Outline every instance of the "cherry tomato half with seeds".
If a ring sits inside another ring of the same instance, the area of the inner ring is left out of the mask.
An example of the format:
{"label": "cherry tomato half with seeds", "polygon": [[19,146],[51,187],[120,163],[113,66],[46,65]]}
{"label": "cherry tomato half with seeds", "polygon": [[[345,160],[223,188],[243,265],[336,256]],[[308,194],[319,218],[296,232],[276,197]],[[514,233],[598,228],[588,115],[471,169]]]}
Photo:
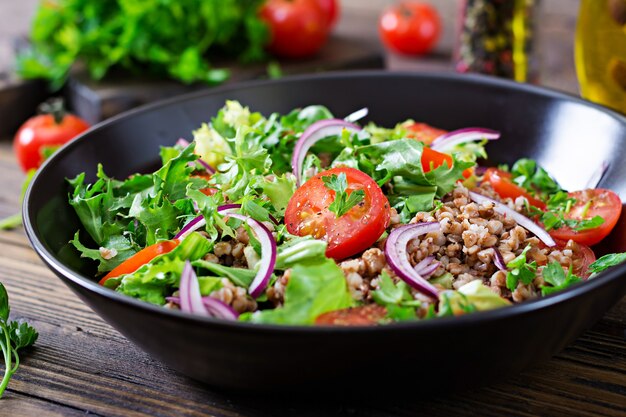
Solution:
{"label": "cherry tomato half with seeds", "polygon": [[[342,167],[328,170],[317,174],[299,187],[289,201],[285,215],[285,223],[289,233],[300,236],[310,235],[317,239],[325,240],[327,244],[326,256],[339,260],[352,256],[372,246],[378,239],[389,225],[390,219],[390,209],[389,202],[376,182],[366,174],[354,168]],[[334,174],[338,176],[343,173],[347,176],[347,195],[356,190],[364,190],[364,199],[337,219],[335,212],[330,211],[329,207],[335,198],[335,191],[331,190],[324,184],[322,177],[329,177]]]}
{"label": "cherry tomato half with seeds", "polygon": [[602,189],[589,189],[586,190],[567,193],[570,198],[575,198],[576,202],[564,217],[571,220],[589,220],[596,216],[600,216],[604,219],[604,223],[595,228],[581,231],[576,231],[566,226],[553,230],[549,232],[553,238],[563,240],[572,240],[581,244],[591,246],[598,243],[606,237],[613,229],[617,223],[621,214],[622,208],[622,204],[621,200],[617,194],[610,190]]}
{"label": "cherry tomato half with seeds", "polygon": [[527,198],[529,203],[533,206],[542,210],[546,210],[546,204],[540,200],[537,199],[531,195],[523,188],[513,182],[511,174],[505,171],[495,168],[488,168],[483,177],[483,182],[489,183],[497,194],[502,198],[510,198],[514,200],[518,197],[522,196]]}

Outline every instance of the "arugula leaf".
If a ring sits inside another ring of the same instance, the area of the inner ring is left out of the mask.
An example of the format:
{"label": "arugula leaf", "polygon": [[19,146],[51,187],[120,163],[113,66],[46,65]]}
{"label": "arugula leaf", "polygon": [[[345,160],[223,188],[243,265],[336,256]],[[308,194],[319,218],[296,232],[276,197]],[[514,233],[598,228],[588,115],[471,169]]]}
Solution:
{"label": "arugula leaf", "polygon": [[8,294],[4,286],[0,281],[0,347],[4,361],[4,375],[0,383],[0,398],[1,398],[12,376],[17,370],[19,366],[19,356],[18,351],[34,344],[38,337],[38,332],[32,327],[25,322],[9,321],[9,316],[10,310]]}
{"label": "arugula leaf", "polygon": [[292,269],[291,275],[285,290],[285,298],[284,305],[273,310],[264,310],[253,313],[247,313],[240,316],[240,320],[258,323],[289,324],[295,325],[300,324],[312,324],[318,316],[324,313],[349,307],[354,304],[346,283],[344,275],[342,271],[333,260],[327,259],[315,265],[295,265]]}
{"label": "arugula leaf", "polygon": [[82,244],[79,239],[79,231],[77,231],[70,243],[81,253],[81,257],[91,259],[98,262],[98,273],[102,273],[110,271],[137,252],[128,239],[121,235],[117,235],[111,236],[104,246],[99,249],[89,249]]}
{"label": "arugula leaf", "polygon": [[552,286],[543,285],[541,289],[544,296],[564,289],[574,284],[582,281],[583,280],[572,273],[572,266],[569,270],[566,275],[560,263],[553,261],[545,266],[542,271],[542,275],[546,283]]}
{"label": "arugula leaf", "polygon": [[510,291],[514,291],[517,287],[520,281],[525,285],[530,284],[534,279],[536,275],[537,265],[535,261],[527,263],[526,255],[531,248],[530,244],[522,251],[523,252],[507,264],[508,271],[506,279],[506,286]]}
{"label": "arugula leaf", "polygon": [[589,266],[589,273],[597,274],[605,270],[622,263],[626,261],[626,252],[622,253],[618,253],[608,254],[601,257],[594,262]]}
{"label": "arugula leaf", "polygon": [[328,189],[335,191],[335,196],[333,201],[329,206],[329,210],[335,213],[337,218],[341,217],[353,207],[364,199],[365,195],[364,191],[362,189],[354,190],[348,195],[346,191],[348,187],[346,174],[342,172],[338,177],[335,173],[330,176],[322,176],[322,181]]}

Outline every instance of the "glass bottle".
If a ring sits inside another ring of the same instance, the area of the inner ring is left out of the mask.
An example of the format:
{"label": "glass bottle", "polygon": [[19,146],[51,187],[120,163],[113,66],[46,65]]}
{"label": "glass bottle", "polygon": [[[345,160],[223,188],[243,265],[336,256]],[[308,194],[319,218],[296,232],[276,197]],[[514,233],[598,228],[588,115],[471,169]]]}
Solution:
{"label": "glass bottle", "polygon": [[577,74],[581,92],[583,97],[626,114],[626,0],[582,0],[580,6],[576,34],[575,57]]}
{"label": "glass bottle", "polygon": [[535,33],[534,28],[539,0],[463,0],[461,4],[459,32],[455,54],[455,69],[460,73],[473,72],[503,77],[522,82],[536,82],[538,77],[538,67],[533,49]]}

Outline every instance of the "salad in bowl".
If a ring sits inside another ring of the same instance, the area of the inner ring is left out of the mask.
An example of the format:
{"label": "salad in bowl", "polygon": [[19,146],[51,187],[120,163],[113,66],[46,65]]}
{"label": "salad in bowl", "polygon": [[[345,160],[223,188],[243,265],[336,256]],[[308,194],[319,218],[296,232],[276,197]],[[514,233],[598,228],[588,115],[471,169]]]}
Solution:
{"label": "salad in bowl", "polygon": [[408,119],[392,127],[358,123],[368,112],[364,109],[339,120],[326,107],[313,105],[284,114],[263,115],[231,100],[210,121],[193,132],[193,140],[180,139],[161,149],[161,165],[155,172],[116,179],[106,175],[106,167],[98,166],[97,181],[87,184],[85,172],[70,180],[69,200],[83,226],[70,243],[81,255],[97,262],[100,285],[152,304],[220,319],[291,325],[372,325],[464,314],[501,307],[561,291],[625,260],[625,254],[610,254],[597,259],[591,247],[604,239],[618,222],[622,206],[620,198],[610,190],[594,188],[602,174],[590,180],[589,189],[566,191],[532,159],[521,159],[511,166],[482,167],[489,141],[500,140],[500,132],[485,128],[467,128],[449,132]]}

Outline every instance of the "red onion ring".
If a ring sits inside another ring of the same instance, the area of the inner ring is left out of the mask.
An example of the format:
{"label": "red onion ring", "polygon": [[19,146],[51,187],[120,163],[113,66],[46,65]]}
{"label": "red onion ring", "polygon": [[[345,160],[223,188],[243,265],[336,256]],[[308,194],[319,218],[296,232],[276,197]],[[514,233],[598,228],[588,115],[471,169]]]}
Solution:
{"label": "red onion ring", "polygon": [[[214,317],[229,320],[237,320],[239,316],[239,313],[227,304],[218,299],[208,296],[202,297],[202,301],[207,311]],[[166,297],[166,301],[177,303],[180,307],[180,297]]]}
{"label": "red onion ring", "polygon": [[426,295],[435,299],[439,298],[439,290],[430,283],[413,268],[408,260],[407,248],[408,242],[419,236],[427,233],[439,231],[440,227],[439,221],[427,223],[409,224],[392,230],[387,239],[385,246],[385,254],[388,264],[396,274],[404,281],[412,287]]}
{"label": "red onion ring", "polygon": [[497,131],[489,129],[472,127],[473,128],[466,128],[453,131],[444,134],[436,138],[430,145],[431,149],[441,152],[445,152],[457,145],[478,140],[496,140],[500,138],[501,134]]}
{"label": "red onion ring", "polygon": [[[256,299],[264,290],[273,272],[276,261],[277,251],[277,245],[274,237],[267,227],[260,222],[248,216],[235,213],[233,212],[241,208],[241,204],[229,204],[218,207],[217,212],[223,215],[227,215],[245,222],[251,227],[260,243],[262,250],[262,256],[259,269],[248,290],[249,294]],[[175,239],[182,239],[194,231],[205,225],[207,220],[201,215],[186,224],[175,237]],[[272,218],[275,222],[277,220]]]}
{"label": "red onion ring", "polygon": [[200,291],[198,280],[196,275],[190,262],[186,261],[180,280],[179,290],[180,298],[180,307],[182,311],[207,316],[210,314],[204,306]]}
{"label": "red onion ring", "polygon": [[498,248],[494,247],[493,246],[494,256],[494,263],[500,270],[505,272],[509,270],[508,269],[504,261],[504,259],[501,253]]}
{"label": "red onion ring", "polygon": [[292,163],[293,174],[296,176],[296,184],[300,187],[302,176],[302,167],[308,150],[318,141],[324,138],[335,135],[340,135],[344,128],[354,133],[356,133],[362,130],[359,126],[341,119],[327,119],[318,121],[310,125],[302,134],[295,145],[291,163]]}
{"label": "red onion ring", "polygon": [[505,205],[490,198],[475,192],[469,191],[469,197],[478,204],[482,204],[488,202],[493,203],[495,211],[502,215],[508,216],[514,219],[518,224],[531,232],[545,244],[550,247],[556,246],[555,242],[549,234],[549,233],[530,219]]}

